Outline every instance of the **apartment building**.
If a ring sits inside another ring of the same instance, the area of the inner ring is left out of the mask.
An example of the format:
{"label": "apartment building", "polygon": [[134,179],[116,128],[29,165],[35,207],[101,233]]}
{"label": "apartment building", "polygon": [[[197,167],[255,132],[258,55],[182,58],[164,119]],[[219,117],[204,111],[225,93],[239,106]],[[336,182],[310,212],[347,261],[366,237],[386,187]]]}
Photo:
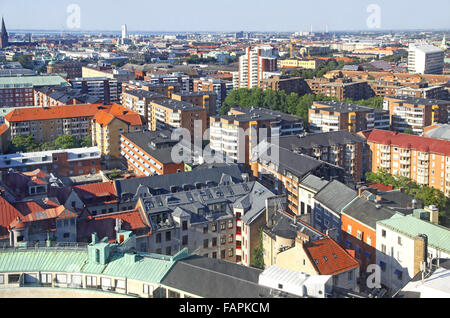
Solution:
{"label": "apartment building", "polygon": [[87,148],[79,148],[59,150],[54,150],[35,152],[22,153],[3,155],[0,156],[0,170],[5,171],[12,169],[24,172],[39,169],[49,173],[52,173],[59,177],[65,177],[99,173],[100,167],[101,154],[98,148],[93,147]]}
{"label": "apartment building", "polygon": [[10,137],[13,138],[20,134],[33,136],[36,142],[45,142],[52,141],[58,137],[64,135],[72,135],[78,139],[91,135],[91,121],[95,114],[101,110],[108,111],[112,105],[92,104],[88,105],[75,105],[44,107],[34,107],[15,109],[5,116],[5,124],[8,128]]}
{"label": "apartment building", "polygon": [[35,105],[34,94],[34,88],[47,87],[59,87],[70,86],[70,84],[63,78],[60,75],[41,75],[19,76],[5,76],[0,77],[0,107],[14,107],[31,106]]}
{"label": "apartment building", "polygon": [[331,96],[336,97],[338,101],[342,101],[346,98],[350,98],[354,100],[359,100],[368,98],[373,97],[373,93],[366,81],[354,81],[348,78],[333,78],[329,79],[324,77],[322,78],[307,79],[305,80],[308,85],[311,92],[315,94],[319,94],[331,97]]}
{"label": "apartment building", "polygon": [[230,178],[226,178],[217,183],[201,189],[174,186],[172,193],[163,195],[153,195],[144,187],[139,188],[137,194],[140,198],[136,206],[147,215],[151,225],[152,232],[148,239],[148,250],[161,254],[172,255],[185,248],[190,252],[215,259],[220,259],[250,266],[253,249],[259,244],[259,227],[264,220],[267,201],[275,194],[257,182],[234,183]]}
{"label": "apartment building", "polygon": [[270,78],[262,79],[260,87],[264,90],[269,89],[275,91],[284,90],[288,94],[292,93],[296,93],[300,96],[305,95],[303,94],[309,93],[310,90],[304,79],[299,77],[275,76],[271,76]]}
{"label": "apartment building", "polygon": [[157,93],[140,89],[134,90],[127,90],[123,91],[122,96],[122,105],[127,108],[141,115],[145,120],[149,129],[151,128],[151,112],[152,114],[151,105],[151,101],[166,99],[164,95]]}
{"label": "apartment building", "polygon": [[90,78],[105,77],[110,79],[114,79],[118,82],[124,82],[134,80],[134,72],[129,71],[124,69],[114,69],[111,65],[103,63],[104,64],[90,64],[86,66],[82,66],[82,76],[80,77],[86,78]]}
{"label": "apartment building", "polygon": [[194,140],[194,129],[195,121],[199,121],[202,136],[198,136],[197,138],[203,137],[204,132],[207,128],[207,113],[206,109],[193,105],[189,103],[170,99],[154,101],[150,103],[152,111],[151,116],[151,130],[155,130],[168,129],[172,130],[178,128],[184,128],[188,130],[191,135],[191,140]]}
{"label": "apartment building", "polygon": [[216,101],[217,97],[216,93],[212,92],[196,91],[198,92],[185,92],[173,93],[171,97],[174,100],[186,102],[200,107],[206,110],[208,116],[216,115],[217,106]]}
{"label": "apartment building", "polygon": [[82,65],[80,62],[74,61],[62,61],[58,62],[52,61],[47,64],[46,69],[47,73],[65,74],[65,78],[69,79],[82,77]]}
{"label": "apartment building", "polygon": [[149,131],[134,133],[127,133],[122,135],[120,139],[121,143],[122,164],[129,169],[134,171],[137,176],[147,176],[155,174],[161,175],[180,172],[184,172],[184,163],[174,163],[171,155],[172,147],[180,141],[171,139],[171,132],[167,130],[162,131]]}
{"label": "apartment building", "polygon": [[[302,118],[295,116],[256,107],[251,107],[247,108],[231,108],[228,115],[210,117],[210,145],[211,149],[235,161],[248,164],[251,162],[251,151],[264,137],[264,132],[260,129],[266,129],[266,137],[298,134],[303,131],[303,123]],[[245,132],[251,131],[249,135],[242,135],[242,131]]]}
{"label": "apartment building", "polygon": [[217,78],[201,78],[193,80],[193,91],[196,92],[201,91],[212,92],[216,93],[216,113],[218,113],[221,106],[228,94],[233,88],[233,83]]}
{"label": "apartment building", "polygon": [[450,75],[423,74],[413,73],[380,72],[366,71],[335,70],[330,72],[325,75],[330,76],[339,76],[344,77],[351,78],[355,80],[361,80],[365,81],[369,80],[378,81],[382,81],[392,83],[408,84],[425,82],[431,84],[437,84],[435,85],[446,84],[450,79]]}
{"label": "apartment building", "polygon": [[303,60],[301,59],[287,59],[283,60],[278,60],[278,68],[293,68],[310,69],[314,70],[316,69],[319,62],[317,60],[311,59],[312,60],[308,59]]}
{"label": "apartment building", "polygon": [[408,52],[408,70],[410,73],[429,74],[443,74],[444,62],[444,57],[445,55],[443,50],[439,48],[432,45],[426,44],[415,43],[409,45]]}
{"label": "apartment building", "polygon": [[153,84],[163,84],[180,85],[180,91],[185,92],[189,92],[193,91],[193,79],[189,75],[182,73],[175,72],[171,74],[154,74],[148,75],[144,77],[144,81]]}
{"label": "apartment building", "polygon": [[108,110],[100,110],[92,117],[92,144],[100,149],[102,155],[106,160],[113,159],[121,159],[120,140],[121,133],[142,132],[144,129],[144,122],[139,114],[117,104],[113,104]]}
{"label": "apartment building", "polygon": [[117,103],[121,101],[121,96],[122,92],[121,85],[116,79],[105,77],[84,77],[71,79],[69,81],[73,88],[81,90],[82,93],[88,94],[100,100],[106,104],[113,103]]}
{"label": "apartment building", "polygon": [[279,142],[280,147],[285,148],[291,151],[307,155],[319,160],[336,165],[344,169],[356,181],[361,181],[364,177],[365,173],[371,169],[369,149],[364,138],[344,130],[340,131],[336,131],[323,133],[310,134],[303,136],[286,136],[280,137]]}
{"label": "apartment building", "polygon": [[401,96],[415,98],[433,99],[444,100],[448,100],[448,92],[444,86],[438,85],[429,86],[429,83],[421,83],[417,84],[411,84],[407,86],[401,87],[395,90],[395,93],[388,95],[383,96]]}
{"label": "apartment building", "polygon": [[40,106],[58,106],[80,104],[94,104],[101,103],[102,100],[94,96],[89,95],[88,93],[84,93],[79,89],[75,89],[71,87],[43,87],[34,89],[34,95],[35,105]]}
{"label": "apartment building", "polygon": [[[347,103],[332,101],[326,101],[324,102],[314,102],[309,111],[309,131],[313,133],[343,130],[347,130],[354,133],[355,132],[373,129],[389,129],[389,126],[383,117],[389,111],[377,110],[377,111],[373,108]],[[378,112],[377,121],[375,121],[375,112]]]}
{"label": "apartment building", "polygon": [[376,259],[377,263],[381,268],[381,284],[389,288],[391,292],[395,292],[403,287],[424,268],[428,267],[433,259],[445,259],[450,257],[450,230],[446,228],[421,219],[415,215],[409,215],[405,216],[397,214],[386,220],[377,221],[376,226]]}
{"label": "apartment building", "polygon": [[437,189],[443,192],[446,196],[450,196],[450,141],[393,132],[375,129],[370,132],[366,132],[361,134],[365,137],[372,153],[372,171],[376,172],[382,169],[387,171],[393,175],[400,175],[411,179],[419,184],[429,186]]}
{"label": "apartment building", "polygon": [[239,58],[239,70],[237,88],[255,88],[260,86],[260,81],[266,78],[267,74],[277,71],[277,60],[273,47],[247,47],[244,55]]}
{"label": "apartment building", "polygon": [[[251,165],[253,176],[257,178],[263,184],[278,194],[287,194],[287,211],[297,215],[305,214],[306,212],[299,199],[299,187],[303,179],[309,175],[313,175],[326,180],[338,179],[343,181],[345,178],[345,170],[339,167],[311,157],[306,155],[293,152],[285,148],[279,147],[275,145],[266,146],[271,152],[273,156],[269,156],[267,153],[260,154],[257,162]],[[278,151],[278,156],[274,154]]]}
{"label": "apartment building", "polygon": [[421,135],[423,134],[424,127],[433,125],[439,123],[445,124],[449,122],[450,114],[450,101],[435,100],[431,99],[418,98],[399,96],[393,97],[385,97],[383,108],[389,111],[392,130],[403,132],[408,128],[411,129],[414,134]]}

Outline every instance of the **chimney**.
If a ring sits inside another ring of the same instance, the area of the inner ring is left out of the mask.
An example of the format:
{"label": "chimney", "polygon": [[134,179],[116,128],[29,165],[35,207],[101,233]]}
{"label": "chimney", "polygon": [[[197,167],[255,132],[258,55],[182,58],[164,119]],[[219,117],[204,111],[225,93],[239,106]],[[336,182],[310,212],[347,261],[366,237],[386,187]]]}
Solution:
{"label": "chimney", "polygon": [[439,211],[437,207],[433,205],[431,205],[429,206],[424,208],[425,211],[429,212],[430,217],[429,222],[437,225],[439,224]]}
{"label": "chimney", "polygon": [[295,240],[296,246],[298,243],[301,247],[304,243],[306,243],[310,241],[310,237],[308,235],[301,232],[297,232],[297,235]]}
{"label": "chimney", "polygon": [[298,216],[295,214],[293,218],[294,224],[298,223],[297,222]]}
{"label": "chimney", "polygon": [[97,244],[99,240],[98,239],[97,233],[95,232],[93,232],[91,238],[92,236],[92,242],[90,243],[94,244]]}

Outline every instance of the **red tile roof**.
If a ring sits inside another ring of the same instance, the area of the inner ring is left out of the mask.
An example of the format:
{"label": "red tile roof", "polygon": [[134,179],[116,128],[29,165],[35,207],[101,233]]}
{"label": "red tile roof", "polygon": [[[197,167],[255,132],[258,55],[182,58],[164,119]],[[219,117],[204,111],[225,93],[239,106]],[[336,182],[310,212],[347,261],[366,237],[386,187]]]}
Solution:
{"label": "red tile roof", "polygon": [[374,188],[381,192],[385,192],[394,190],[394,186],[390,185],[387,186],[380,183],[370,183],[367,185],[371,188]]}
{"label": "red tile roof", "polygon": [[0,127],[0,135],[7,131],[9,127],[5,124],[2,124]]}
{"label": "red tile roof", "polygon": [[108,125],[115,117],[125,122],[130,125],[134,126],[139,125],[144,125],[141,116],[137,113],[117,104],[113,104],[110,109],[106,110],[102,110],[96,113],[96,114],[93,118],[95,122],[104,125]]}
{"label": "red tile roof", "polygon": [[92,117],[101,109],[107,110],[111,108],[111,105],[95,104],[85,104],[83,105],[75,105],[59,106],[45,107],[47,108],[39,107],[34,107],[18,109],[13,110],[5,116],[5,120],[9,122],[32,121],[36,120],[57,119],[61,118],[84,117]]}
{"label": "red tile roof", "polygon": [[313,264],[321,276],[322,275],[332,275],[341,273],[357,267],[359,266],[358,261],[347,252],[336,242],[330,238],[325,238],[315,241],[309,242],[304,245],[305,250],[309,255]]}
{"label": "red tile roof", "polygon": [[400,133],[384,130],[373,129],[368,136],[367,141],[379,144],[396,146],[400,148],[405,148],[417,150],[423,152],[438,154],[443,155],[450,156],[450,141],[426,137],[412,135]]}
{"label": "red tile roof", "polygon": [[4,198],[0,196],[0,237],[3,238],[10,235],[8,229],[11,223],[19,217],[19,218],[23,218],[23,215],[5,199]]}
{"label": "red tile roof", "polygon": [[83,201],[87,200],[91,200],[97,202],[101,201],[106,204],[109,203],[113,203],[117,202],[117,193],[113,181],[97,183],[75,186],[73,189],[77,194]]}

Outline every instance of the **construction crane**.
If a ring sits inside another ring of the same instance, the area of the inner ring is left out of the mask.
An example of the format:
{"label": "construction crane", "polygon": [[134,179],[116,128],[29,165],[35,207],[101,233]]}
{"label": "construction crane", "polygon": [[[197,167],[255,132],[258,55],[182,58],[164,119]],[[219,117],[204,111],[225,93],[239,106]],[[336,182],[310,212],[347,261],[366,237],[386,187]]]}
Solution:
{"label": "construction crane", "polygon": [[290,58],[294,58],[294,44],[298,42],[301,42],[301,40],[295,40],[292,38],[290,38]]}

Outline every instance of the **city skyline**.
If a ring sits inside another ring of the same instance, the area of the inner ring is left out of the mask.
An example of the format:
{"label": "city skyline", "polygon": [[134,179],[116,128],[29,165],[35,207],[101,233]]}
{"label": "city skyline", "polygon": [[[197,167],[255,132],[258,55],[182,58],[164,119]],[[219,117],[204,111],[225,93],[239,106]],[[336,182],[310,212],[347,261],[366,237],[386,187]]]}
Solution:
{"label": "city skyline", "polygon": [[[344,31],[359,31],[408,30],[449,30],[450,26],[446,12],[450,12],[450,3],[434,0],[424,7],[421,1],[397,1],[393,3],[386,1],[354,1],[348,0],[337,3],[329,1],[324,5],[318,7],[313,4],[289,0],[284,0],[271,10],[266,10],[272,4],[268,1],[245,1],[244,3],[233,0],[225,6],[213,8],[211,4],[202,0],[186,3],[177,0],[171,7],[169,15],[163,13],[167,11],[163,4],[138,0],[133,2],[131,7],[140,9],[123,11],[111,1],[106,2],[102,0],[92,3],[82,0],[75,3],[68,1],[61,1],[57,3],[47,0],[31,3],[22,0],[13,2],[11,1],[0,4],[0,14],[4,17],[9,30],[54,30],[72,32],[95,31],[120,31],[121,24],[126,24],[130,34],[134,32],[229,32],[242,30],[255,32],[280,32],[311,31],[311,25],[314,32],[323,32],[328,28],[329,32]],[[199,15],[200,19],[188,19],[184,17]],[[108,19],[97,18],[99,12]],[[218,10],[222,13],[219,17],[213,13]],[[439,6],[443,10],[430,10]],[[73,24],[74,19],[78,18],[77,23]],[[253,7],[257,2],[259,7]],[[49,7],[53,8],[50,13]]]}

